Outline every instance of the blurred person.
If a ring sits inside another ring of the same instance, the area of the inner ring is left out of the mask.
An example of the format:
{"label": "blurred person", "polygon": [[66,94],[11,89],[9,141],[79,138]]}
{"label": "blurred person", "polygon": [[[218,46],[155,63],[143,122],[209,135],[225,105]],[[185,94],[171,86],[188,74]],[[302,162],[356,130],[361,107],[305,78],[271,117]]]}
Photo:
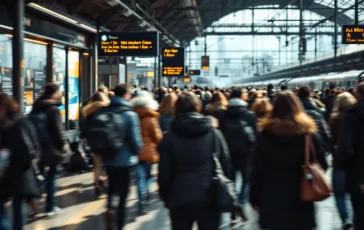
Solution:
{"label": "blurred person", "polygon": [[359,230],[364,229],[364,152],[364,122],[364,83],[360,83],[357,87],[355,93],[359,103],[357,103],[343,113],[338,136],[338,157],[340,161],[340,165],[346,172],[346,185],[351,196],[354,214],[354,221],[355,229]]}
{"label": "blurred person", "polygon": [[282,90],[280,91],[284,91],[288,90],[288,87],[285,85],[281,85],[280,89]]}
{"label": "blurred person", "polygon": [[322,103],[319,96],[315,93],[311,93],[311,98],[314,102],[317,107],[319,108],[321,113],[325,113],[326,109],[326,108],[325,104]]}
{"label": "blurred person", "polygon": [[[130,183],[130,177],[132,169],[138,164],[138,153],[143,149],[143,142],[141,137],[140,124],[138,116],[132,109],[132,107],[129,101],[133,93],[128,84],[117,84],[114,90],[115,96],[110,99],[110,105],[99,109],[95,114],[101,114],[120,113],[120,119],[121,129],[119,130],[123,137],[123,146],[120,152],[113,157],[108,157],[102,156],[103,163],[105,167],[108,178],[108,193],[106,217],[107,223],[107,230],[123,229],[125,223],[126,199],[129,191]],[[120,136],[117,133],[116,136]]]}
{"label": "blurred person", "polygon": [[267,89],[267,95],[268,97],[271,101],[271,103],[273,99],[276,92],[275,91],[273,84],[268,84]]}
{"label": "blurred person", "polygon": [[[210,119],[200,114],[201,110],[201,102],[196,96],[190,93],[184,93],[178,97],[176,104],[176,117],[171,126],[171,131],[167,133],[160,144],[158,149],[160,154],[159,172],[158,179],[160,196],[166,206],[170,211],[171,224],[173,230],[185,230],[192,229],[193,223],[196,222],[201,230],[215,230],[219,229],[220,212],[213,205],[211,190],[214,166],[212,154],[215,151],[219,152],[219,159],[223,170],[227,176],[230,176],[229,153],[224,139],[221,133],[217,130],[213,128]],[[214,146],[219,146],[218,151]]]}
{"label": "blurred person", "polygon": [[49,169],[45,178],[45,188],[47,196],[46,201],[46,208],[47,216],[50,217],[62,213],[62,209],[55,205],[56,201],[55,199],[56,185],[57,178],[59,173],[57,168],[70,153],[70,151],[67,139],[65,135],[65,131],[61,116],[58,107],[62,104],[58,99],[59,92],[59,87],[52,83],[48,83],[45,87],[43,96],[36,100],[33,106],[33,111],[29,114],[29,118],[33,123],[37,129],[37,133],[42,149],[41,158],[40,162],[43,168],[49,165]]}
{"label": "blurred person", "polygon": [[22,230],[25,223],[25,215],[24,199],[32,200],[39,197],[40,193],[35,176],[32,165],[39,156],[40,152],[40,146],[33,126],[22,115],[19,105],[12,97],[0,92],[0,189],[0,229],[6,230],[10,229],[10,225],[6,216],[6,204],[11,197],[12,201],[12,230]]}
{"label": "blurred person", "polygon": [[141,129],[141,133],[143,141],[143,147],[138,156],[139,162],[136,167],[136,181],[138,193],[139,203],[139,214],[143,215],[147,213],[150,200],[150,188],[153,182],[152,169],[152,165],[159,162],[159,154],[157,151],[157,147],[159,143],[163,137],[162,131],[159,125],[159,113],[157,112],[159,105],[152,97],[149,93],[141,91],[135,98],[130,101],[134,111],[138,114],[140,121]]}
{"label": "blurred person", "polygon": [[162,88],[159,88],[157,93],[156,96],[156,100],[159,102],[157,103],[161,103],[162,100],[167,91],[164,87],[160,87]]}
{"label": "blurred person", "polygon": [[211,115],[220,120],[220,118],[223,112],[227,109],[228,103],[227,99],[226,98],[223,93],[219,92],[213,94],[211,100],[209,104],[207,104],[205,109],[206,111],[206,115]]}
{"label": "blurred person", "polygon": [[337,96],[343,93],[343,91],[341,90],[336,90],[334,95]]}
{"label": "blurred person", "polygon": [[251,107],[251,111],[252,111],[256,114],[258,122],[258,123],[267,116],[268,116],[273,109],[273,107],[268,98],[258,98],[253,104]]}
{"label": "blurred person", "polygon": [[349,230],[352,226],[352,221],[350,220],[349,211],[345,197],[347,193],[346,187],[345,170],[340,164],[339,156],[337,154],[337,142],[340,131],[341,133],[340,126],[342,116],[346,110],[350,108],[357,102],[354,96],[347,92],[345,92],[337,97],[335,101],[332,113],[329,122],[330,128],[332,135],[332,140],[330,144],[330,149],[333,154],[333,171],[332,178],[333,190],[335,197],[336,203],[343,225],[343,230]]}
{"label": "blurred person", "polygon": [[326,112],[324,114],[325,119],[328,121],[333,108],[333,105],[335,100],[335,96],[336,90],[334,89],[330,89],[328,92],[328,93],[324,98],[322,102],[324,103],[326,108]]}
{"label": "blurred person", "polygon": [[311,98],[311,89],[309,86],[305,85],[301,86],[298,90],[297,95],[300,99],[304,108],[305,112],[314,119],[319,129],[318,130],[320,136],[323,143],[327,150],[328,150],[328,145],[331,138],[331,135],[330,130],[326,121],[323,116],[321,111],[320,108],[319,109]]}
{"label": "blurred person", "polygon": [[[88,129],[89,131],[91,124],[92,126],[92,121],[97,110],[102,107],[106,107],[110,105],[110,100],[108,96],[107,97],[105,93],[98,91],[91,96],[91,100],[82,110],[82,112],[85,118],[85,123],[80,135],[82,139],[86,139],[87,141]],[[95,191],[96,195],[99,195],[104,189],[103,181],[101,179],[101,172],[102,170],[101,165],[102,167],[101,161],[102,161],[100,153],[94,152],[91,148],[94,167],[94,181]]]}
{"label": "blurred person", "polygon": [[257,119],[255,114],[247,109],[248,103],[243,100],[243,92],[241,88],[236,88],[231,93],[231,98],[228,103],[228,108],[224,113],[220,122],[220,129],[224,135],[227,143],[232,161],[233,171],[232,177],[233,181],[236,181],[236,174],[240,173],[242,179],[239,197],[239,204],[242,205],[246,202],[246,189],[249,182],[248,178],[249,178],[250,161],[253,145],[256,139],[257,129],[256,125]]}
{"label": "blurred person", "polygon": [[109,98],[113,97],[114,95],[115,97],[115,93],[113,91],[109,91],[107,95],[108,95]]}
{"label": "blurred person", "polygon": [[353,95],[354,95],[355,88],[354,87],[350,87],[349,89],[348,87],[348,92]]}
{"label": "blurred person", "polygon": [[160,104],[159,110],[160,114],[159,121],[160,126],[163,132],[165,132],[169,131],[170,127],[171,124],[174,119],[175,109],[175,104],[177,100],[178,96],[175,94],[166,94]]}
{"label": "blurred person", "polygon": [[248,101],[248,105],[249,107],[247,108],[251,109],[252,105],[254,104],[256,100],[263,97],[260,90],[258,91],[254,91],[251,96],[251,97]]}
{"label": "blurred person", "polygon": [[318,156],[319,161],[323,168],[327,169],[327,165],[324,151],[322,150],[319,137],[315,134],[317,131],[317,126],[314,120],[304,112],[302,105],[299,100],[292,92],[285,91],[277,94],[271,114],[263,120],[260,126],[261,133],[258,137],[255,145],[255,149],[251,181],[251,195],[250,200],[253,208],[259,212],[259,222],[261,229],[279,229],[310,230],[316,228],[315,217],[314,204],[301,201],[300,196],[300,189],[302,177],[302,165],[304,164],[305,144],[306,135],[310,135]]}

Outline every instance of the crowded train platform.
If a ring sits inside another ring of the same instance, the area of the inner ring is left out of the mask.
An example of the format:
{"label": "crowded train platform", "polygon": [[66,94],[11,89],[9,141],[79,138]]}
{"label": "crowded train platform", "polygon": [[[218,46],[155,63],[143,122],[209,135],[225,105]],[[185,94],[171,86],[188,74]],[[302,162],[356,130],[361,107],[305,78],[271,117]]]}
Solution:
{"label": "crowded train platform", "polygon": [[364,230],[364,17],[364,1],[358,0],[173,0],[2,0],[0,4],[0,230],[231,230]]}

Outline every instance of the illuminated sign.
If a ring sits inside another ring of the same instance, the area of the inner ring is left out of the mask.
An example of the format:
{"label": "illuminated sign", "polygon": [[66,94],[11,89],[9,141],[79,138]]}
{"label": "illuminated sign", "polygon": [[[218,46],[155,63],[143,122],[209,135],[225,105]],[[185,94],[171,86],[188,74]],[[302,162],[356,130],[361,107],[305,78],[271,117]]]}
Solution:
{"label": "illuminated sign", "polygon": [[185,63],[184,64],[185,60],[184,61],[185,55],[184,48],[163,48],[163,56],[162,60],[163,72],[162,70],[163,76],[167,76],[182,77],[185,75],[184,69]]}
{"label": "illuminated sign", "polygon": [[201,75],[201,71],[199,70],[189,70],[189,75],[192,75],[190,76],[195,75]]}
{"label": "illuminated sign", "polygon": [[148,71],[146,75],[148,75],[146,76],[150,78],[154,77],[154,72],[152,71]]}
{"label": "illuminated sign", "polygon": [[185,83],[189,83],[192,82],[191,78],[183,78],[183,82]]}
{"label": "illuminated sign", "polygon": [[159,36],[157,32],[119,32],[103,32],[98,34],[99,38],[98,42],[98,46],[99,56],[157,56],[159,48],[158,47],[158,36]]}
{"label": "illuminated sign", "polygon": [[364,25],[356,25],[358,26],[352,25],[344,25],[342,28],[342,43],[345,44],[364,44]]}
{"label": "illuminated sign", "polygon": [[208,70],[210,69],[209,60],[209,56],[202,56],[201,61],[201,69],[204,70]]}

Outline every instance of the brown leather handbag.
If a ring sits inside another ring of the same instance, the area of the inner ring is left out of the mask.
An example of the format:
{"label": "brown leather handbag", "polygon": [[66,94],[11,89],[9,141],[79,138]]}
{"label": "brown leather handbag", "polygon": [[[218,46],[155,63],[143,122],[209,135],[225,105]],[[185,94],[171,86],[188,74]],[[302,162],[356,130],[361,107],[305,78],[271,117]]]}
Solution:
{"label": "brown leather handbag", "polygon": [[[332,189],[330,184],[325,174],[325,172],[318,161],[316,151],[314,145],[312,141],[311,135],[306,135],[305,140],[305,163],[303,167],[303,175],[301,186],[301,192],[300,196],[302,201],[307,202],[314,202],[321,201],[331,196]],[[313,155],[313,162],[310,162],[310,149]]]}

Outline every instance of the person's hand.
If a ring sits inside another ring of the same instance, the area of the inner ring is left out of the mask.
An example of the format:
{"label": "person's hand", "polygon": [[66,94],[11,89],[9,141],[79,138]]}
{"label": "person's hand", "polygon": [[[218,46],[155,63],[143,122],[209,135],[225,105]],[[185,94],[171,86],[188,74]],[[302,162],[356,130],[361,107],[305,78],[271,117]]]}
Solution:
{"label": "person's hand", "polygon": [[362,195],[364,195],[364,184],[360,184],[360,190]]}

